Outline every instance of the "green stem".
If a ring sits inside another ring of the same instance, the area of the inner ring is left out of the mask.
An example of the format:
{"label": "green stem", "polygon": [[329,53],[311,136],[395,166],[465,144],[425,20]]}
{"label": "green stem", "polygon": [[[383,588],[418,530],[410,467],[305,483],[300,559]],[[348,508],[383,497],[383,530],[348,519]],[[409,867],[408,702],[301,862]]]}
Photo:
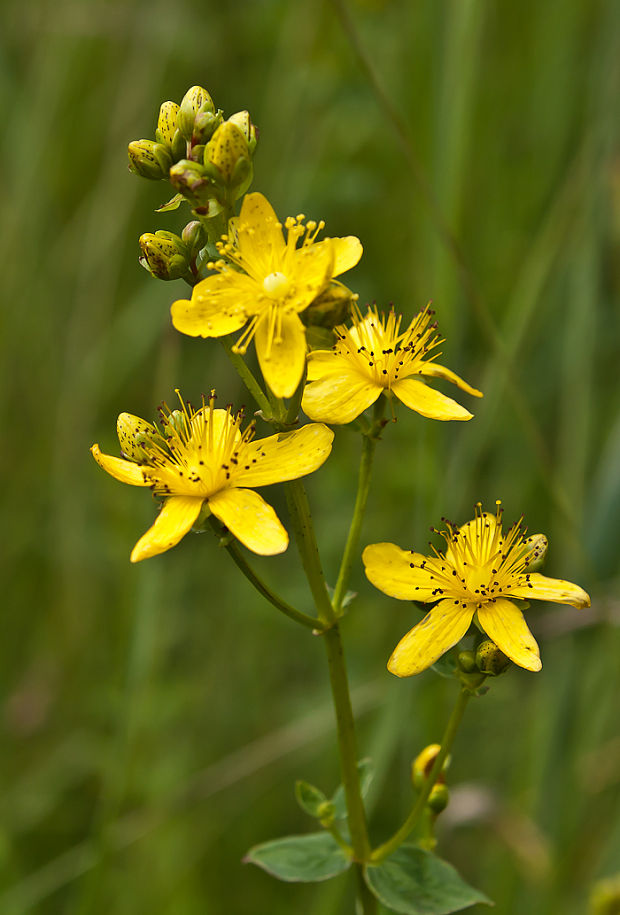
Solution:
{"label": "green stem", "polygon": [[342,642],[339,626],[336,624],[323,633],[327,656],[332,693],[335,709],[342,781],[345,794],[351,843],[355,860],[360,863],[369,859],[370,849],[365,812],[360,787],[354,721]]}
{"label": "green stem", "polygon": [[237,353],[233,352],[232,345],[227,337],[222,337],[220,340],[233,366],[247,389],[266,418],[270,418],[272,414],[272,408],[260,385],[242,357]]}
{"label": "green stem", "polygon": [[315,603],[319,619],[324,626],[332,625],[335,621],[334,613],[324,578],[312,523],[309,505],[306,492],[302,482],[298,479],[285,484],[288,507],[300,557]]}
{"label": "green stem", "polygon": [[364,866],[360,863],[355,863],[354,868],[358,898],[361,908],[362,915],[376,915],[377,911],[377,900],[371,892],[364,879]]}
{"label": "green stem", "polygon": [[385,400],[381,396],[378,402],[381,406],[375,408],[375,421],[369,434],[363,434],[362,455],[360,465],[357,493],[353,516],[332,600],[332,605],[337,616],[341,615],[342,606],[346,594],[354,559],[357,553],[362,524],[370,487],[373,459]]}
{"label": "green stem", "polygon": [[417,823],[425,808],[432,789],[435,784],[449,753],[468,701],[472,693],[468,688],[461,687],[458,697],[447,726],[441,744],[441,748],[436,758],[432,768],[410,813],[404,823],[392,837],[373,851],[371,857],[372,863],[380,863],[397,849],[407,838]]}
{"label": "green stem", "polygon": [[245,558],[235,541],[225,542],[221,525],[211,515],[208,520],[210,525],[239,569],[258,592],[264,597],[277,609],[293,620],[313,630],[321,630],[321,621],[291,606],[270,589],[254,571]]}

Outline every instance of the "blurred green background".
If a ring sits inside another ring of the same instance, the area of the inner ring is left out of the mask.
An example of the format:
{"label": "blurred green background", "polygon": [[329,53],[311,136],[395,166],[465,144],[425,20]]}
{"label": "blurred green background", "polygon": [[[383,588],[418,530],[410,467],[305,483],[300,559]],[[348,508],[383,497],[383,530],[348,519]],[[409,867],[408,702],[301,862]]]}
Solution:
{"label": "blurred green background", "polygon": [[[115,419],[123,409],[148,417],[178,384],[190,400],[215,385],[226,400],[246,400],[218,344],[182,338],[170,329],[168,306],[186,287],[154,281],[137,264],[139,233],[182,226],[181,213],[154,214],[169,188],[128,174],[127,141],[152,135],[159,105],[202,83],[227,114],[248,107],[261,132],[254,188],[267,194],[279,213],[324,218],[331,235],[357,234],[365,255],[348,280],[363,302],[394,303],[410,316],[432,298],[445,342],[444,362],[486,392],[470,423],[437,424],[403,410],[380,447],[362,543],[386,539],[422,549],[442,515],[465,522],[475,501],[502,499],[510,522],[524,512],[529,529],[550,535],[547,574],[577,581],[593,593],[592,611],[537,605],[528,615],[545,659],[540,676],[514,669],[468,709],[451,765],[452,804],[441,820],[439,852],[496,901],[498,915],[582,914],[593,882],[620,869],[620,790],[618,545],[620,537],[619,261],[620,223],[620,5],[614,0],[350,2],[347,15],[330,2],[109,0],[4,2],[0,70],[2,173],[3,561],[0,849],[2,915],[297,913],[325,915],[353,912],[348,877],[311,887],[284,885],[240,861],[250,844],[314,827],[292,798],[295,778],[306,778],[330,792],[339,780],[325,664],[320,644],[255,596],[210,535],[187,537],[178,549],[134,567],[128,552],[154,516],[150,498],[103,475],[87,452],[93,441],[116,453]],[[384,670],[391,649],[416,618],[408,604],[383,597],[366,582],[357,564],[353,584],[360,594],[344,624],[362,754],[375,758],[376,776],[370,800],[373,838],[384,840],[409,806],[408,763],[423,745],[440,737],[455,689],[431,673],[399,682]],[[327,575],[333,581],[352,503],[359,442],[344,429],[324,470],[308,482]],[[291,601],[310,608],[293,547],[285,556],[255,564]],[[273,488],[268,496],[286,518],[283,496]]]}

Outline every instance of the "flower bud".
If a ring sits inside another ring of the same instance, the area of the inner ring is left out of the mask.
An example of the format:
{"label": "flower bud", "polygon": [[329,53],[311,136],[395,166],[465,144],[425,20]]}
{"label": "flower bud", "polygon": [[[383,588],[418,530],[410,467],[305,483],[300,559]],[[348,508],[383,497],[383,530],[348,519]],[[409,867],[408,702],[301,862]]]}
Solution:
{"label": "flower bud", "polygon": [[140,236],[139,242],[143,257],[140,259],[143,266],[151,272],[156,278],[164,280],[173,280],[188,276],[191,272],[190,267],[190,256],[188,248],[181,238],[173,233],[162,230],[158,230],[155,234],[147,233]]}
{"label": "flower bud", "polygon": [[229,123],[235,124],[241,130],[245,137],[250,154],[253,155],[257,143],[258,135],[257,128],[252,122],[248,111],[244,110],[233,114],[227,119]]}
{"label": "flower bud", "polygon": [[449,790],[445,784],[436,783],[433,787],[430,793],[427,803],[428,807],[436,814],[441,813],[447,806],[449,802]]}
{"label": "flower bud", "polygon": [[202,223],[198,220],[194,220],[187,224],[182,231],[182,240],[187,247],[192,258],[207,244],[207,233]]}
{"label": "flower bud", "polygon": [[250,185],[252,178],[252,165],[249,153],[248,144],[242,131],[234,123],[225,122],[218,127],[205,149],[204,162],[207,171],[218,183],[227,188],[234,190],[234,198],[241,196]]}
{"label": "flower bud", "polygon": [[[431,771],[437,756],[441,749],[441,745],[436,743],[427,746],[415,759],[412,764],[412,781],[415,788],[420,790]],[[438,778],[438,782],[444,782],[444,777],[441,772]]]}
{"label": "flower bud", "polygon": [[476,665],[481,672],[488,676],[496,676],[504,672],[510,664],[510,661],[491,640],[485,640],[477,646],[475,657],[476,661]]}
{"label": "flower bud", "polygon": [[184,159],[173,165],[170,171],[170,181],[174,188],[179,192],[196,208],[207,206],[210,199],[215,196],[216,190],[212,179],[206,174],[206,170],[199,163]]}
{"label": "flower bud", "polygon": [[460,669],[466,673],[471,673],[477,670],[476,664],[476,660],[474,652],[470,650],[463,650],[458,653],[457,661]]}
{"label": "flower bud", "polygon": [[194,130],[194,126],[197,113],[200,109],[213,111],[214,113],[215,109],[212,99],[207,90],[199,86],[193,86],[187,92],[181,102],[178,114],[177,125],[182,135],[186,141],[191,142]]}
{"label": "flower bud", "polygon": [[[192,144],[206,144],[223,121],[223,116],[221,111],[214,113],[211,107],[203,105],[196,115],[192,137]],[[198,160],[198,154],[194,157]]]}
{"label": "flower bud", "polygon": [[167,101],[161,104],[155,135],[157,142],[166,146],[170,149],[172,155],[173,161],[177,161],[185,156],[186,150],[186,145],[183,137],[177,126],[177,121],[179,110],[179,105],[172,101]]}
{"label": "flower bud", "polygon": [[548,540],[544,534],[536,534],[529,537],[525,540],[525,544],[528,550],[527,564],[524,569],[525,572],[536,572],[543,566],[545,561],[548,547]]}
{"label": "flower bud", "polygon": [[332,282],[323,293],[316,298],[304,311],[300,313],[300,317],[306,326],[318,326],[332,329],[347,320],[350,314],[352,305],[358,297],[340,283]]}
{"label": "flower bud", "polygon": [[138,140],[130,143],[128,147],[129,169],[135,174],[151,180],[160,180],[168,177],[173,161],[170,151],[165,145],[149,140]]}
{"label": "flower bud", "polygon": [[143,446],[154,440],[162,440],[154,425],[130,413],[120,413],[117,422],[117,432],[122,453],[126,458],[136,461],[144,460],[146,452]]}

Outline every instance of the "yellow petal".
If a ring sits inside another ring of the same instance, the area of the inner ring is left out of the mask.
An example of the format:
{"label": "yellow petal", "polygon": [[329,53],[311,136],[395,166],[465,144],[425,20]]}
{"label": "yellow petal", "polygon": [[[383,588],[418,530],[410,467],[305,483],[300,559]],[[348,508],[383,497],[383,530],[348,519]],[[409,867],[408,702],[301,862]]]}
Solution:
{"label": "yellow petal", "polygon": [[[250,278],[238,272],[227,269],[200,282],[193,288],[191,300],[176,300],[171,307],[172,323],[178,331],[190,336],[215,337],[223,336],[240,329],[245,323],[249,314],[254,314],[258,293],[256,283]],[[246,304],[250,310],[246,311]]]}
{"label": "yellow petal", "polygon": [[236,224],[237,244],[247,270],[257,276],[263,278],[273,272],[277,272],[285,250],[285,244],[282,229],[276,214],[267,199],[261,193],[249,193],[244,198],[240,214]]}
{"label": "yellow petal", "polygon": [[287,302],[297,311],[303,311],[325,288],[333,276],[334,250],[331,239],[324,239],[323,241],[290,250],[280,268],[289,278],[293,287]]}
{"label": "yellow petal", "polygon": [[516,664],[531,671],[539,671],[542,666],[540,659],[538,646],[527,626],[522,613],[514,603],[499,597],[495,601],[485,604],[478,612],[478,619],[483,629],[500,650]]}
{"label": "yellow petal", "polygon": [[131,554],[131,562],[137,562],[164,552],[176,545],[189,531],[199,515],[203,502],[202,498],[186,496],[170,496],[165,501],[159,514],[151,528],[144,534],[136,544]]}
{"label": "yellow petal", "polygon": [[390,596],[401,599],[425,601],[433,599],[436,584],[428,570],[419,567],[426,559],[422,554],[404,550],[391,543],[379,543],[367,546],[362,554],[366,575],[373,585]]}
{"label": "yellow petal", "polygon": [[233,475],[235,485],[254,487],[296,479],[314,471],[326,460],[331,450],[334,433],[323,424],[311,423],[296,431],[274,435],[250,443],[240,456],[239,463]]}
{"label": "yellow petal", "polygon": [[331,374],[322,379],[306,385],[302,401],[302,409],[310,419],[333,424],[345,424],[350,422],[376,401],[383,392],[383,388],[364,378],[359,373],[346,371],[339,374]]}
{"label": "yellow petal", "polygon": [[314,350],[308,354],[308,362],[307,375],[308,381],[313,381],[321,379],[328,375],[340,374],[343,366],[343,359],[333,350]]}
{"label": "yellow petal", "polygon": [[208,499],[209,507],[214,515],[228,528],[235,537],[249,549],[260,555],[274,555],[285,551],[288,545],[288,534],[280,522],[273,508],[269,505],[254,491],[247,489],[224,489]]}
{"label": "yellow petal", "polygon": [[407,378],[396,381],[392,386],[392,391],[406,406],[426,417],[444,421],[451,420],[468,420],[472,418],[472,414],[452,399],[433,389],[422,382],[412,378]]}
{"label": "yellow petal", "polygon": [[474,610],[469,603],[465,606],[450,599],[441,600],[426,616],[423,620],[403,637],[396,647],[388,662],[388,670],[397,676],[405,677],[417,674],[431,666],[437,659],[457,643],[466,633],[473,617]]}
{"label": "yellow petal", "polygon": [[346,237],[338,237],[330,239],[334,250],[334,261],[332,271],[332,276],[338,276],[356,265],[362,256],[363,250],[360,240],[354,236],[348,236]]}
{"label": "yellow petal", "polygon": [[131,485],[142,486],[149,486],[151,482],[145,479],[142,468],[136,463],[102,453],[99,448],[98,444],[94,444],[90,449],[96,461],[103,469],[118,480]]}
{"label": "yellow petal", "polygon": [[296,313],[281,313],[280,334],[276,338],[277,328],[272,326],[272,318],[277,318],[275,307],[259,319],[256,325],[255,342],[258,359],[265,380],[276,397],[289,397],[293,395],[302,378],[305,366],[306,354],[306,346],[305,329]]}
{"label": "yellow petal", "polygon": [[425,376],[442,378],[450,381],[469,394],[478,397],[483,397],[483,393],[466,382],[450,369],[431,361],[423,363],[423,365],[417,369],[418,373]]}
{"label": "yellow petal", "polygon": [[578,608],[590,607],[590,598],[586,591],[577,585],[567,581],[546,577],[539,573],[530,573],[521,577],[521,584],[510,589],[509,596],[524,599],[535,599],[568,604]]}

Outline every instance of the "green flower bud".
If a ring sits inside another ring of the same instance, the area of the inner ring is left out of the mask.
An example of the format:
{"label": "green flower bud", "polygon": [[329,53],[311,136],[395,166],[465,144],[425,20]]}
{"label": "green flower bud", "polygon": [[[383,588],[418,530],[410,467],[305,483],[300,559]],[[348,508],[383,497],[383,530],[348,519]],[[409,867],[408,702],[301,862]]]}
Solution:
{"label": "green flower bud", "polygon": [[227,119],[229,123],[235,124],[241,130],[245,137],[250,154],[253,155],[256,147],[258,136],[257,128],[252,122],[248,111],[244,110],[233,114]]}
{"label": "green flower bud", "polygon": [[[236,197],[240,196],[251,182],[252,166],[247,141],[241,129],[234,124],[227,121],[220,125],[205,148],[204,163],[210,175],[223,186],[237,190]],[[244,190],[238,190],[245,184]]]}
{"label": "green flower bud", "polygon": [[155,135],[157,142],[167,146],[170,150],[172,155],[173,161],[177,161],[185,156],[186,152],[186,143],[177,125],[177,121],[179,109],[179,105],[172,101],[166,101],[161,105]]}
{"label": "green flower bud", "polygon": [[190,256],[194,257],[206,244],[208,239],[206,230],[200,221],[195,220],[187,224],[182,231],[182,240],[185,244],[190,252]]}
{"label": "green flower bud", "polygon": [[[192,140],[192,144],[204,144],[209,141],[216,130],[221,124],[223,120],[223,113],[219,110],[215,114],[211,108],[207,106],[203,106],[197,113],[195,119]],[[198,154],[194,157],[198,160]]]}
{"label": "green flower bud", "polygon": [[214,112],[215,110],[211,97],[205,89],[199,86],[193,86],[187,92],[181,102],[178,114],[177,125],[182,135],[186,141],[191,142],[194,130],[194,126],[197,113],[202,109]]}
{"label": "green flower bud", "polygon": [[320,823],[323,828],[328,828],[333,824],[335,817],[335,806],[332,801],[327,800],[320,805],[317,814]]}
{"label": "green flower bud", "polygon": [[620,874],[598,881],[594,886],[591,893],[588,910],[588,915],[620,915]]}
{"label": "green flower bud", "polygon": [[160,180],[168,177],[173,161],[170,151],[165,145],[149,140],[138,140],[130,143],[128,147],[129,169],[135,174],[151,180]]}
{"label": "green flower bud", "polygon": [[174,188],[179,192],[196,208],[208,206],[209,200],[215,196],[217,190],[212,179],[208,176],[204,168],[199,163],[184,159],[174,165],[170,170],[170,181]]}
{"label": "green flower bud", "polygon": [[427,803],[428,807],[436,814],[441,813],[447,806],[449,802],[449,791],[446,785],[437,783],[433,787],[430,793]]}
{"label": "green flower bud", "polygon": [[496,676],[506,671],[511,662],[492,641],[487,639],[480,643],[477,648],[475,656],[477,668],[483,673],[488,676]]}
{"label": "green flower bud", "polygon": [[525,543],[529,552],[528,562],[524,570],[528,572],[536,572],[543,566],[545,561],[548,547],[548,540],[544,534],[536,534],[526,538]]}
{"label": "green flower bud", "polygon": [[139,462],[145,460],[147,453],[144,446],[148,446],[149,442],[163,441],[154,425],[130,413],[120,413],[117,422],[117,432],[122,453],[126,458]]}
{"label": "green flower bud", "polygon": [[466,673],[471,673],[477,670],[476,664],[476,660],[474,652],[470,650],[464,650],[459,652],[457,660],[461,670]]}
{"label": "green flower bud", "polygon": [[347,320],[351,312],[351,306],[357,299],[357,295],[353,294],[348,288],[337,282],[332,282],[321,295],[314,299],[310,306],[300,313],[300,318],[306,326],[317,326],[332,329]]}
{"label": "green flower bud", "polygon": [[186,244],[175,234],[159,229],[155,234],[145,233],[140,237],[139,242],[142,253],[141,263],[147,269],[158,279],[167,280],[172,280],[191,276],[190,263],[190,253]]}

